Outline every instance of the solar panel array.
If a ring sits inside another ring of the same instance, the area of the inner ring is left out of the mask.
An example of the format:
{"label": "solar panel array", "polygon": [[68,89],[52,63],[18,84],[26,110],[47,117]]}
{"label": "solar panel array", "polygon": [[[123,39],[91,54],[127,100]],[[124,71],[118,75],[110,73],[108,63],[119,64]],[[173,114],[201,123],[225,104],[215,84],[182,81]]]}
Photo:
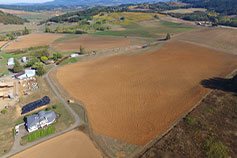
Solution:
{"label": "solar panel array", "polygon": [[22,115],[31,111],[32,111],[37,108],[48,104],[50,103],[50,98],[48,96],[44,96],[43,98],[34,102],[28,104],[23,107],[22,108],[22,114],[21,112]]}

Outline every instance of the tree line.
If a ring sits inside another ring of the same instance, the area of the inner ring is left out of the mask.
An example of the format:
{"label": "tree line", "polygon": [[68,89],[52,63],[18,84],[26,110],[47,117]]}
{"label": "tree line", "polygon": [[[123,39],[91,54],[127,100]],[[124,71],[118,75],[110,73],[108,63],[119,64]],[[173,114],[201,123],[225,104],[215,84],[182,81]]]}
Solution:
{"label": "tree line", "polygon": [[191,7],[200,8],[205,8],[209,10],[214,10],[214,11],[223,15],[230,15],[237,14],[237,1],[235,0],[178,0],[184,3],[185,3],[191,4]]}

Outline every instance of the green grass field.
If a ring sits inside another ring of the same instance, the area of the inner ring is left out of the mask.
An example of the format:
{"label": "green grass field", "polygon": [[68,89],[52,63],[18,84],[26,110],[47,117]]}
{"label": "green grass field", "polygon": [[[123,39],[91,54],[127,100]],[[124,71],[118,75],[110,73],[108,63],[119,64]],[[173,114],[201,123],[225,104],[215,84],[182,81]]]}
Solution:
{"label": "green grass field", "polygon": [[70,35],[65,35],[65,36],[54,41],[54,43],[63,42],[61,41],[69,40],[77,38],[81,37],[79,36],[81,35],[72,34],[68,34]]}
{"label": "green grass field", "polygon": [[23,137],[22,138],[23,142],[24,140],[28,142],[32,142],[36,140],[52,134],[55,133],[55,127],[52,125],[50,126],[45,129],[41,129],[34,132],[30,134]]}
{"label": "green grass field", "polygon": [[63,61],[63,62],[58,65],[62,66],[70,63],[75,63],[79,60],[76,58],[69,58]]}
{"label": "green grass field", "polygon": [[149,27],[140,25],[141,24],[135,24],[123,26],[126,30],[120,31],[110,31],[98,32],[92,33],[92,35],[111,36],[128,36],[143,37],[158,38],[163,37],[163,34],[170,33],[174,34],[183,32],[188,31],[193,29],[193,27],[191,26],[187,26],[180,24],[174,23],[172,22],[160,21],[156,23],[158,24],[157,25]]}

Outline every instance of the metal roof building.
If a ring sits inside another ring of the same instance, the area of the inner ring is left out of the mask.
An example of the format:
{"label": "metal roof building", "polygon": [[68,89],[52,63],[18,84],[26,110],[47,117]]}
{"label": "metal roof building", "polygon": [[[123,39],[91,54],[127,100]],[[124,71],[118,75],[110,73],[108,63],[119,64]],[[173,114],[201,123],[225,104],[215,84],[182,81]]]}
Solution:
{"label": "metal roof building", "polygon": [[43,128],[46,127],[54,122],[56,118],[56,114],[52,111],[41,111],[37,114],[35,114],[27,117],[26,119],[26,123],[27,129],[29,132],[33,132],[39,129],[39,128]]}
{"label": "metal roof building", "polygon": [[14,76],[18,79],[24,79],[30,77],[32,77],[36,75],[36,71],[34,70],[25,70],[23,71],[18,73]]}
{"label": "metal roof building", "polygon": [[9,66],[14,65],[15,65],[14,58],[9,58],[8,61],[7,65]]}

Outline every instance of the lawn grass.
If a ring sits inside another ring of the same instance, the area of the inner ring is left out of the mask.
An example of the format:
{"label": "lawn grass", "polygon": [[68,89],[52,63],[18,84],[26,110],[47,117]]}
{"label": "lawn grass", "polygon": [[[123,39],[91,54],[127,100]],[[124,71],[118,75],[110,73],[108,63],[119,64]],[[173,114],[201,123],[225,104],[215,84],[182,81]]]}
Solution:
{"label": "lawn grass", "polygon": [[27,54],[22,54],[16,55],[5,53],[1,53],[1,54],[4,58],[8,60],[10,58],[14,58],[18,59],[21,58]]}
{"label": "lawn grass", "polygon": [[62,66],[70,63],[75,63],[79,60],[76,58],[69,58],[65,60],[58,65]]}
{"label": "lawn grass", "polygon": [[23,142],[27,141],[28,142],[32,142],[41,138],[45,137],[54,133],[55,133],[55,127],[52,125],[50,126],[45,129],[41,129],[29,134],[30,135],[23,136],[22,138]]}
{"label": "lawn grass", "polygon": [[21,52],[20,50],[20,53],[15,53],[15,51],[11,52],[0,52],[0,56],[2,57],[0,61],[0,66],[3,66],[7,64],[7,60],[10,58],[20,59],[21,58],[24,56],[27,56],[27,53],[23,51]]}

